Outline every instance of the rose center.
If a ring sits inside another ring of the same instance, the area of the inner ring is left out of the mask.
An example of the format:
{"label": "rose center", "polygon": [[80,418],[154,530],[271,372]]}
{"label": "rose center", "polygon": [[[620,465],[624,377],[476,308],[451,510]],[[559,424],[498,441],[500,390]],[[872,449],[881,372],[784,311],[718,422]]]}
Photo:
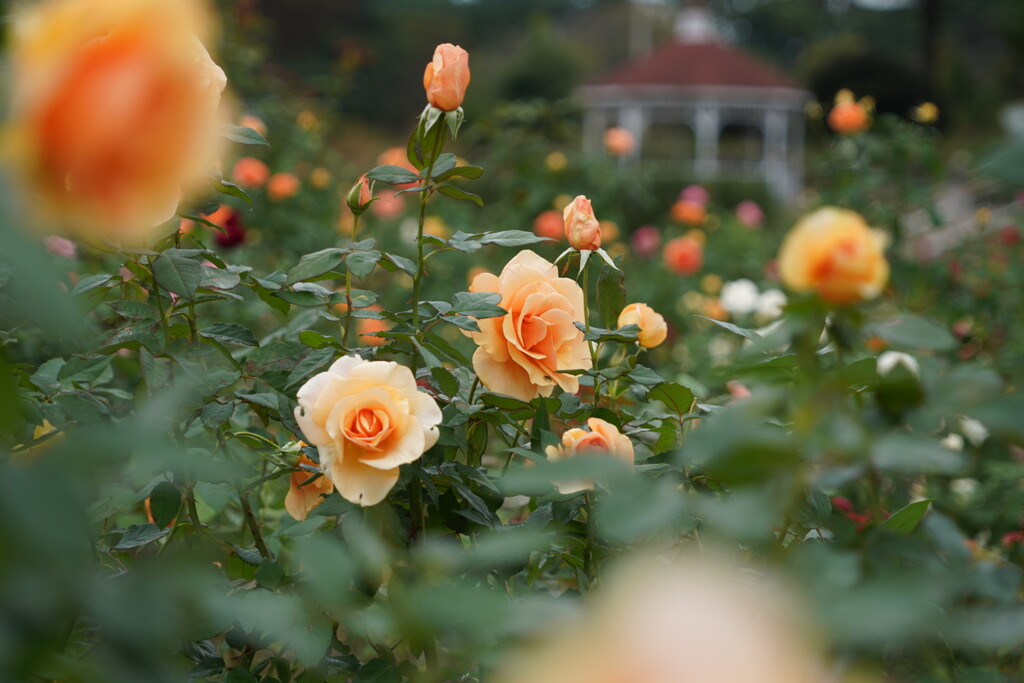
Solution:
{"label": "rose center", "polygon": [[379,450],[379,445],[392,431],[391,421],[388,413],[380,408],[363,407],[351,413],[345,423],[344,432],[346,439],[364,448],[375,450]]}

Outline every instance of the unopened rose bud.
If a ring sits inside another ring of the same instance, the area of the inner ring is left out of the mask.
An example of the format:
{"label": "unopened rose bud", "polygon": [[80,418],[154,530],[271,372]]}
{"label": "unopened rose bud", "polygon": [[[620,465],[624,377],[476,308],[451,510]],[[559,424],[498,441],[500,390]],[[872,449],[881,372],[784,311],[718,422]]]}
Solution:
{"label": "unopened rose bud", "polygon": [[653,348],[664,342],[667,336],[667,325],[663,317],[648,305],[641,303],[635,303],[627,306],[623,309],[618,317],[617,324],[620,328],[632,324],[639,326],[638,343],[645,348]]}
{"label": "unopened rose bud", "polygon": [[600,225],[596,218],[590,200],[581,194],[565,207],[563,214],[563,218],[566,237],[571,247],[578,250],[587,250],[591,251],[599,249],[601,245],[601,230]]}
{"label": "unopened rose bud", "polygon": [[426,66],[423,82],[429,104],[444,111],[453,111],[461,106],[470,81],[469,56],[465,50],[458,46],[447,43],[437,46],[431,62]]}
{"label": "unopened rose bud", "polygon": [[346,204],[354,215],[360,215],[366,211],[372,200],[372,184],[364,173],[352,187],[346,197]]}

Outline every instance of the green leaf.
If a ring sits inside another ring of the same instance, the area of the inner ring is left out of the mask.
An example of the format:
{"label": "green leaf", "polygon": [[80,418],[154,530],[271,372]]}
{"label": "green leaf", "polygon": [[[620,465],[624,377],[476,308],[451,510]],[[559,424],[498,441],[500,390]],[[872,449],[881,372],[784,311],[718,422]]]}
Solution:
{"label": "green leaf", "polygon": [[157,527],[164,528],[168,526],[178,514],[181,502],[181,493],[171,482],[164,481],[159,483],[151,490],[149,498],[150,502],[150,512]]}
{"label": "green leaf", "polygon": [[902,434],[895,434],[881,438],[871,451],[871,460],[878,469],[904,472],[919,473],[956,474],[964,467],[964,461],[961,455],[943,447],[938,443]]}
{"label": "green leaf", "polygon": [[265,407],[276,412],[278,408],[278,402],[277,395],[272,393],[236,393],[237,398],[245,402]]}
{"label": "green leaf", "polygon": [[284,284],[289,285],[316,277],[332,270],[337,267],[345,253],[343,249],[334,247],[301,256],[298,264],[289,271]]}
{"label": "green leaf", "polygon": [[437,191],[446,196],[453,199],[463,201],[470,201],[482,207],[484,204],[482,198],[475,194],[467,192],[453,185],[444,184],[437,187]]}
{"label": "green leaf", "polygon": [[471,165],[465,165],[452,168],[436,177],[437,181],[442,182],[457,177],[465,178],[470,180],[480,178],[484,173],[484,169],[480,167]]}
{"label": "green leaf", "polygon": [[251,200],[247,193],[239,186],[223,179],[219,179],[215,184],[216,189],[221,193],[241,199],[247,203],[251,204]]}
{"label": "green leaf", "polygon": [[483,292],[460,292],[453,295],[452,304],[453,310],[459,314],[479,319],[499,317],[506,315],[507,311],[498,305],[502,298],[499,293]]}
{"label": "green leaf", "polygon": [[866,327],[869,333],[876,335],[892,346],[898,348],[921,349],[940,351],[948,351],[954,349],[958,346],[958,342],[949,330],[917,316],[907,315],[897,319],[874,323]]}
{"label": "green leaf", "polygon": [[[639,326],[632,324],[616,329],[610,330],[592,326],[588,334],[585,325],[580,322],[574,322],[575,326],[582,332],[584,332],[584,339],[588,341],[605,342],[617,342],[628,343],[637,341],[640,330]],[[628,368],[623,368],[624,372]]]}
{"label": "green leaf", "polygon": [[888,528],[902,535],[908,535],[914,531],[929,509],[931,504],[931,500],[922,500],[910,504],[899,510],[887,519],[881,526]]}
{"label": "green leaf", "polygon": [[284,569],[275,561],[269,558],[264,558],[255,573],[254,578],[260,585],[269,590],[276,590],[280,584],[285,575]]}
{"label": "green leaf", "polygon": [[663,403],[674,413],[680,417],[688,413],[694,402],[694,395],[689,389],[679,384],[671,382],[663,382],[652,388],[648,393],[647,398],[650,400],[657,400]]}
{"label": "green leaf", "polygon": [[247,127],[227,124],[222,127],[222,135],[229,140],[240,144],[251,145],[259,145],[270,146],[267,141],[259,132]]}
{"label": "green leaf", "polygon": [[234,403],[230,402],[223,404],[215,402],[211,402],[204,405],[201,410],[200,418],[204,426],[210,429],[215,429],[229,422],[234,412]]}
{"label": "green leaf", "polygon": [[455,155],[450,153],[445,153],[438,156],[432,171],[432,178],[436,179],[441,175],[448,172],[454,168],[457,160]]}
{"label": "green leaf", "polygon": [[346,266],[353,275],[358,278],[362,278],[369,274],[374,269],[381,258],[381,252],[374,250],[369,251],[359,251],[349,254],[345,259]]}
{"label": "green leaf", "polygon": [[98,274],[83,278],[73,287],[70,293],[71,296],[77,296],[93,290],[106,284],[113,278],[108,274]]}
{"label": "green leaf", "polygon": [[393,266],[411,276],[415,276],[417,269],[416,263],[410,259],[394,254],[386,253],[382,255],[382,264],[392,264]]}
{"label": "green leaf", "polygon": [[620,270],[605,265],[601,269],[597,285],[597,292],[598,312],[605,327],[611,329],[618,324],[618,317],[625,306],[624,272]]}
{"label": "green leaf", "polygon": [[402,167],[393,165],[382,165],[373,169],[366,174],[369,179],[376,180],[392,185],[399,185],[413,183],[420,179],[416,173]]}
{"label": "green leaf", "polygon": [[431,369],[431,373],[443,393],[449,397],[453,397],[457,395],[460,388],[460,384],[453,374],[443,367],[435,367]]}
{"label": "green leaf", "polygon": [[114,547],[115,550],[127,550],[142,546],[159,539],[167,534],[168,530],[161,528],[154,524],[148,523],[144,524],[132,525],[126,528],[120,540]]}
{"label": "green leaf", "polygon": [[187,299],[193,299],[202,279],[202,271],[201,264],[193,255],[200,253],[196,250],[169,249],[161,253],[153,263],[153,274],[158,284],[163,288]]}
{"label": "green leaf", "polygon": [[391,663],[384,659],[379,658],[370,661],[359,670],[352,679],[354,683],[401,683],[404,679],[400,671]]}
{"label": "green leaf", "polygon": [[700,315],[695,315],[694,317],[702,318],[720,327],[745,338],[752,341],[755,341],[761,338],[759,334],[756,331],[739,327],[733,324],[723,321],[715,320],[715,319]]}
{"label": "green leaf", "polygon": [[515,247],[554,241],[548,238],[538,236],[531,232],[515,230],[508,230],[485,233],[469,234],[461,231],[457,232],[449,241],[449,246],[458,250],[470,252],[474,251],[482,245],[492,244],[500,246]]}
{"label": "green leaf", "polygon": [[222,342],[233,343],[246,346],[259,347],[258,341],[250,330],[240,325],[232,323],[216,323],[200,331],[200,336]]}

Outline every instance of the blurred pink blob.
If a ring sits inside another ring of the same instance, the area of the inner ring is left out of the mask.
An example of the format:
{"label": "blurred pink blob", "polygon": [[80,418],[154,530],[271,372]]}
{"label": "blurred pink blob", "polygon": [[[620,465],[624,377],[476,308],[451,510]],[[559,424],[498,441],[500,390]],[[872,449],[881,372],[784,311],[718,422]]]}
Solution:
{"label": "blurred pink blob", "polygon": [[679,196],[679,199],[691,201],[702,205],[706,205],[710,198],[708,191],[703,186],[694,184],[683,189]]}
{"label": "blurred pink blob", "polygon": [[755,202],[747,199],[736,206],[735,213],[737,220],[743,225],[749,228],[754,229],[760,228],[764,220],[764,213],[761,207]]}
{"label": "blurred pink blob", "polygon": [[77,259],[77,247],[75,243],[70,240],[60,236],[54,235],[44,238],[44,243],[47,251],[54,255],[70,259]]}
{"label": "blurred pink blob", "polygon": [[644,225],[636,230],[631,236],[630,240],[632,248],[635,254],[642,258],[652,258],[659,252],[662,242],[660,231],[654,225]]}
{"label": "blurred pink blob", "polygon": [[377,218],[386,219],[395,218],[403,213],[405,206],[404,197],[397,195],[393,192],[383,191],[378,194],[379,201],[374,202],[371,206],[371,211]]}

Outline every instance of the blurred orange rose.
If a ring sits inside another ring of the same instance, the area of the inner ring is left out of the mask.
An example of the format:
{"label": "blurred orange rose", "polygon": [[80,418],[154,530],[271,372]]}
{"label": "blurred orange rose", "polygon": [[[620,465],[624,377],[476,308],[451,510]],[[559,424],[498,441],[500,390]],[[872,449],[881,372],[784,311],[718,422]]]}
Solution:
{"label": "blurred orange rose", "polygon": [[578,250],[595,250],[601,247],[601,227],[595,216],[591,202],[586,196],[579,195],[573,201],[566,205],[563,211],[563,216],[565,235],[571,247]]}
{"label": "blurred orange rose", "polygon": [[377,217],[383,219],[392,219],[402,214],[405,208],[405,200],[403,195],[396,195],[394,191],[384,190],[377,195],[378,201],[373,202],[370,206],[372,214]]}
{"label": "blurred orange rose", "polygon": [[241,117],[238,122],[239,126],[250,128],[265,137],[267,134],[268,130],[265,123],[261,119],[254,115],[247,114]]}
{"label": "blurred orange rose", "polygon": [[259,188],[264,186],[267,182],[270,176],[270,171],[268,167],[264,162],[252,157],[241,157],[236,163],[232,171],[232,181],[239,186],[246,188]]}
{"label": "blurred orange rose", "polygon": [[782,282],[796,292],[817,291],[824,300],[837,304],[845,304],[872,298],[880,294],[888,279],[889,266],[884,254],[887,240],[883,232],[871,229],[860,215],[852,211],[826,206],[802,218],[790,231],[785,238],[779,253],[779,270]]}
{"label": "blurred orange rose", "polygon": [[479,346],[473,357],[474,370],[487,389],[529,401],[539,395],[550,396],[556,384],[569,393],[576,393],[580,387],[577,377],[558,370],[589,369],[591,364],[588,346],[574,323],[583,320],[583,291],[574,280],[559,277],[555,266],[530,250],[524,250],[515,256],[498,276],[488,273],[477,275],[469,288],[471,292],[495,292],[501,295],[500,306],[509,312],[506,316],[478,320],[481,331],[468,333]]}
{"label": "blurred orange rose", "polygon": [[703,252],[701,244],[696,240],[689,236],[673,239],[665,245],[663,256],[667,267],[676,272],[685,275],[692,275],[699,271],[703,264]]}
{"label": "blurred orange rose", "polygon": [[652,308],[644,303],[634,303],[626,306],[619,315],[617,321],[618,327],[634,324],[641,328],[638,336],[640,345],[646,348],[653,348],[664,342],[667,336],[667,325],[663,317]]}
{"label": "blurred orange rose", "polygon": [[[634,448],[629,438],[621,433],[617,427],[601,419],[592,417],[587,420],[589,431],[579,428],[568,429],[563,435],[561,444],[557,446],[548,446],[545,451],[548,459],[552,461],[588,454],[609,455],[627,464],[632,471],[634,464]],[[589,480],[578,480],[574,481],[555,482],[559,492],[566,495],[594,488],[594,482]]]}
{"label": "blurred orange rose", "polygon": [[704,205],[692,200],[686,199],[679,199],[671,208],[670,212],[672,217],[676,222],[688,225],[698,226],[703,224],[707,216],[707,211]]}
{"label": "blurred orange rose", "polygon": [[536,217],[533,226],[534,232],[539,236],[551,239],[560,240],[563,235],[564,227],[564,222],[561,214],[554,210],[549,210],[543,212]]}
{"label": "blurred orange rose", "polygon": [[855,101],[835,105],[827,118],[829,127],[834,131],[841,134],[853,134],[865,130],[870,122],[870,116],[863,106]]}
{"label": "blurred orange rose", "polygon": [[[316,473],[301,468],[296,472],[292,473],[288,492],[285,499],[285,508],[289,515],[299,521],[305,520],[309,513],[313,509],[324,500],[323,495],[328,495],[334,491],[334,485],[328,477],[322,476],[304,485]],[[304,465],[319,470],[319,466],[301,453],[296,466]]]}
{"label": "blurred orange rose", "polygon": [[463,48],[448,43],[436,46],[432,61],[426,66],[423,82],[429,104],[445,111],[451,111],[459,108],[462,104],[466,90],[470,82],[469,55]]}
{"label": "blurred orange rose", "polygon": [[298,391],[295,418],[307,440],[318,447],[321,465],[325,473],[346,500],[364,506],[380,503],[397,481],[400,465],[415,461],[437,442],[442,414],[435,400],[419,390],[411,369],[391,361],[367,361],[355,356],[345,356],[334,362],[328,371],[313,376]]}
{"label": "blurred orange rose", "polygon": [[301,188],[300,181],[294,174],[286,172],[280,172],[271,176],[267,185],[267,193],[270,198],[275,201],[279,201],[290,198],[298,194]]}
{"label": "blurred orange rose", "polygon": [[636,146],[636,138],[631,132],[623,128],[617,127],[606,129],[603,140],[605,148],[610,155],[618,157],[626,156],[632,153]]}
{"label": "blurred orange rose", "polygon": [[31,196],[42,199],[42,214],[92,238],[129,244],[145,244],[154,236],[152,228],[172,219],[182,195],[205,183],[219,150],[221,94],[227,82],[224,73],[212,60],[203,43],[210,35],[206,8],[197,1],[164,2],[160,0],[50,0],[27,7],[14,18],[9,47],[11,83],[7,151],[31,188]]}

